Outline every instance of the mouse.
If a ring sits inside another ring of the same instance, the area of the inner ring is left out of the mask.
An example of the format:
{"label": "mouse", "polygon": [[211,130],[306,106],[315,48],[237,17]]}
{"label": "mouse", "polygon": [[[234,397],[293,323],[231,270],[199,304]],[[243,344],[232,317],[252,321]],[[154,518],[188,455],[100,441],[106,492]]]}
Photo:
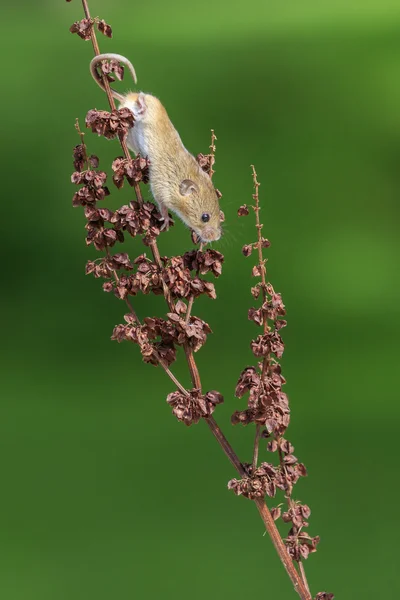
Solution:
{"label": "mouse", "polygon": [[[168,211],[172,211],[190,228],[194,231],[203,243],[207,243],[219,240],[222,234],[221,219],[218,196],[210,177],[200,166],[195,158],[184,146],[161,101],[153,95],[142,92],[129,92],[123,95],[111,88],[112,95],[120,104],[119,108],[128,108],[134,115],[134,125],[129,131],[127,137],[128,148],[133,152],[149,159],[149,180],[152,194],[159,208],[163,221],[162,229],[168,229],[169,218]],[[90,63],[90,71],[93,78],[100,87],[105,90],[102,76],[98,73],[98,65],[105,60],[116,60],[127,67],[136,85],[136,72],[131,62],[124,56],[113,53],[106,53],[95,56]]]}

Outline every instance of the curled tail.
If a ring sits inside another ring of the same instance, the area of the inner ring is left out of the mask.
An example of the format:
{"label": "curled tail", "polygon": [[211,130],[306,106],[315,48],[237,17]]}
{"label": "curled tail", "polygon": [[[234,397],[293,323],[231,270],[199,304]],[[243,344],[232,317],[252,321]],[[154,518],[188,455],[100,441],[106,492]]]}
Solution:
{"label": "curled tail", "polygon": [[[112,53],[106,53],[95,56],[90,63],[90,71],[92,76],[95,81],[103,91],[106,91],[104,86],[103,77],[99,73],[97,69],[100,62],[104,60],[115,60],[125,65],[128,69],[136,85],[137,79],[135,70],[131,62],[125,57],[121,55]],[[124,96],[116,91],[114,89],[110,88],[113,97],[122,103]]]}

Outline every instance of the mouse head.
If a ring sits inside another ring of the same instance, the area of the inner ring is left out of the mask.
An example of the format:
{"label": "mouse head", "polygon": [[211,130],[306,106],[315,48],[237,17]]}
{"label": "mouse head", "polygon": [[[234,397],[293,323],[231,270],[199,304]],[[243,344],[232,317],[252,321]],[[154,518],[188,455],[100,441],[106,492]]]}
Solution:
{"label": "mouse head", "polygon": [[220,212],[217,194],[209,176],[202,171],[200,171],[199,175],[190,179],[184,179],[179,186],[179,193],[183,201],[179,204],[184,208],[179,211],[181,217],[195,232],[200,238],[203,243],[206,243],[219,240],[222,232],[221,229]]}

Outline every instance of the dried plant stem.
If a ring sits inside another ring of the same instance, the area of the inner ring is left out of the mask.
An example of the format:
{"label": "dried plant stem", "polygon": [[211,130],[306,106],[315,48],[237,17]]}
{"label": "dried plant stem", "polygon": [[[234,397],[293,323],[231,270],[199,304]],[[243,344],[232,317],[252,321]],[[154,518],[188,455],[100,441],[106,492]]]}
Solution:
{"label": "dried plant stem", "polygon": [[[214,173],[212,167],[215,161],[215,153],[216,149],[215,142],[217,138],[216,137],[213,128],[211,131],[211,144],[209,147],[211,151],[210,156],[210,168],[209,175],[211,180]],[[194,295],[191,295],[189,299],[188,304],[186,316],[186,323],[188,323],[190,318],[193,306],[194,300]],[[199,252],[202,252],[204,246],[202,241],[199,246]]]}
{"label": "dried plant stem", "polygon": [[213,416],[209,416],[203,420],[205,420],[212,433],[217,440],[227,457],[233,466],[240,475],[242,477],[246,475],[246,472],[242,464],[239,459],[221,430],[217,424]]}
{"label": "dried plant stem", "polygon": [[[209,175],[211,180],[214,173],[212,167],[215,161],[215,153],[216,149],[215,142],[217,138],[216,137],[213,128],[211,131],[211,143],[209,147],[211,151],[210,156],[210,168]],[[193,306],[194,300],[195,298],[193,294],[189,298],[186,316],[186,323],[189,322]],[[203,251],[204,245],[202,241],[199,246],[199,252]]]}
{"label": "dried plant stem", "polygon": [[302,600],[312,600],[311,594],[306,588],[295,567],[293,562],[288,554],[285,544],[284,544],[270,512],[263,499],[255,499],[254,501],[265,525],[268,533],[289,576],[297,592]]}
{"label": "dried plant stem", "polygon": [[[291,497],[292,491],[292,487],[288,479],[286,472],[286,467],[283,454],[279,443],[281,439],[277,437],[276,439],[278,443],[278,453],[280,464],[281,470],[286,482],[287,494],[285,495],[289,509],[293,509],[295,507],[295,503]],[[298,563],[299,566],[300,574],[304,585],[310,595],[310,592],[307,579],[303,562],[300,559]]]}
{"label": "dried plant stem", "polygon": [[299,563],[299,567],[303,582],[306,589],[310,596],[311,596],[311,594],[306,575],[303,562],[301,560]]}
{"label": "dried plant stem", "polygon": [[192,351],[188,345],[184,343],[184,348],[185,354],[189,369],[192,381],[193,387],[196,389],[201,390],[202,388],[200,376]]}
{"label": "dried plant stem", "polygon": [[[302,600],[312,600],[311,594],[304,583],[295,567],[293,562],[288,553],[286,547],[276,526],[273,518],[266,504],[264,499],[256,498],[254,501],[268,533],[281,560],[297,592]],[[247,474],[234,451],[212,416],[205,419],[211,431],[223,450],[229,460],[242,478]]]}
{"label": "dried plant stem", "polygon": [[76,118],[75,123],[75,129],[77,130],[78,134],[80,137],[83,151],[84,155],[84,158],[86,165],[87,170],[91,169],[90,168],[88,157],[86,151],[86,146],[84,140],[84,138],[85,134],[81,131],[78,118]]}
{"label": "dried plant stem", "polygon": [[257,246],[259,261],[259,266],[262,284],[262,290],[264,302],[266,298],[266,281],[265,274],[266,276],[265,260],[263,259],[262,248],[262,238],[261,231],[263,226],[260,222],[259,213],[260,210],[258,189],[260,185],[258,181],[254,165],[251,165],[253,177],[253,182],[255,189],[255,193],[253,197],[255,201],[255,205],[254,207],[256,218],[256,225],[258,237],[258,242]]}
{"label": "dried plant stem", "polygon": [[211,129],[211,143],[209,147],[211,151],[210,155],[211,157],[209,175],[211,179],[215,171],[212,168],[215,163],[215,156],[216,148],[215,141],[217,141],[217,138],[213,129]]}
{"label": "dried plant stem", "polygon": [[191,313],[193,306],[194,300],[194,296],[192,295],[189,299],[187,307],[186,319],[185,319],[187,324],[188,323],[191,315]]}
{"label": "dried plant stem", "polygon": [[[186,323],[188,323],[190,318],[192,309],[193,307],[194,299],[194,295],[191,295],[189,299],[186,316]],[[202,252],[203,248],[203,243],[200,243],[199,250],[199,252]]]}
{"label": "dried plant stem", "polygon": [[[258,181],[254,165],[251,165],[253,177],[253,182],[255,190],[254,198],[255,202],[254,208],[256,217],[256,225],[258,241],[257,243],[258,257],[258,263],[261,279],[261,288],[264,304],[266,301],[266,274],[265,261],[262,252],[262,229],[263,225],[260,223],[259,212],[260,210],[258,189],[260,185]],[[252,467],[253,473],[257,467],[258,459],[259,444],[261,435],[261,428],[259,424],[256,424],[256,428],[254,444]],[[260,385],[262,384],[267,370],[270,357],[268,354],[263,360],[262,373],[260,381]],[[263,319],[263,325],[264,335],[268,332],[269,328],[267,320],[264,314]]]}
{"label": "dried plant stem", "polygon": [[[116,109],[114,99],[112,95],[110,86],[106,75],[102,74],[104,84],[109,103],[112,110]],[[91,39],[95,55],[99,55],[100,51],[95,32],[92,26],[91,33]],[[82,3],[85,15],[87,19],[91,20],[91,17],[88,5],[87,0],[82,0]],[[127,156],[129,158],[129,152]]]}
{"label": "dried plant stem", "polygon": [[259,444],[261,436],[262,430],[261,425],[257,424],[256,425],[256,429],[254,443],[253,456],[252,465],[252,469],[253,473],[256,470],[258,462]]}
{"label": "dried plant stem", "polygon": [[189,397],[189,394],[186,389],[173,374],[165,363],[161,358],[160,356],[157,356],[157,360],[168,376],[182,393],[188,397]]}
{"label": "dried plant stem", "polygon": [[[256,498],[255,503],[269,535],[288,574],[301,600],[312,600],[311,596],[299,575],[289,555],[264,499]],[[204,419],[224,452],[240,476],[246,476],[246,472],[237,456],[214,419],[211,415]],[[184,343],[184,350],[192,382],[194,388],[201,390],[201,380],[191,347]],[[187,391],[172,373],[162,359],[158,356],[158,362],[179,390],[187,396]],[[157,242],[154,238],[150,243],[150,247],[154,261],[160,270],[163,269]],[[115,110],[115,104],[107,77],[102,73],[105,90],[111,110]],[[174,311],[175,306],[169,291],[164,283],[164,295],[170,311]],[[92,26],[91,33],[91,39],[95,55],[99,55],[100,51],[95,32]],[[139,204],[143,206],[143,199],[139,184],[135,182],[133,187]],[[212,153],[210,176],[213,174],[213,158],[215,150],[214,142],[216,138],[213,130],[210,149]],[[125,158],[130,159],[130,154],[125,139],[119,139]],[[91,19],[87,0],[82,0],[83,8],[87,19]],[[264,269],[263,284],[265,288],[265,271],[264,262],[260,253],[260,264]],[[194,301],[189,302],[191,312]],[[259,232],[259,241],[261,235]],[[261,244],[259,250],[261,253]]]}
{"label": "dried plant stem", "polygon": [[[260,184],[257,179],[257,176],[254,165],[251,165],[253,179],[253,183],[255,190],[253,197],[255,201],[254,210],[256,219],[258,260],[258,264],[261,280],[261,287],[264,304],[267,299],[266,269],[262,251],[262,231],[263,225],[260,220],[260,215],[259,190]],[[281,450],[278,446],[278,451],[282,473],[284,474],[287,484],[288,494],[287,498],[289,509],[292,505],[292,501],[290,496],[291,488],[286,476],[284,458]],[[257,423],[256,428],[253,458],[253,473],[257,465],[258,448],[260,433],[260,427]],[[305,573],[304,566],[300,560],[299,567],[301,576],[304,587],[310,597],[311,595],[308,585]],[[263,381],[267,371],[271,356],[269,354],[263,358],[261,381]],[[270,330],[265,313],[263,316],[263,330],[265,335]],[[294,566],[292,560],[291,563],[298,577],[298,573]]]}
{"label": "dried plant stem", "polygon": [[[139,323],[140,325],[140,321],[131,303],[127,297],[125,300],[125,302],[126,304],[134,318],[138,325]],[[118,279],[116,276],[116,281],[118,281]]]}

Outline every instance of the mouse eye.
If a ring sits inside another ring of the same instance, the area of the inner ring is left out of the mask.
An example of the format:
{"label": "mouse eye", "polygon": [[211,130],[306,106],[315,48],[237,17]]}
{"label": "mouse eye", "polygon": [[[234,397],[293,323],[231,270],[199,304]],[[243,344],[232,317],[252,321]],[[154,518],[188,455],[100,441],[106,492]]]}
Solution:
{"label": "mouse eye", "polygon": [[203,213],[201,217],[201,220],[205,223],[209,221],[210,219],[210,215],[207,213]]}

